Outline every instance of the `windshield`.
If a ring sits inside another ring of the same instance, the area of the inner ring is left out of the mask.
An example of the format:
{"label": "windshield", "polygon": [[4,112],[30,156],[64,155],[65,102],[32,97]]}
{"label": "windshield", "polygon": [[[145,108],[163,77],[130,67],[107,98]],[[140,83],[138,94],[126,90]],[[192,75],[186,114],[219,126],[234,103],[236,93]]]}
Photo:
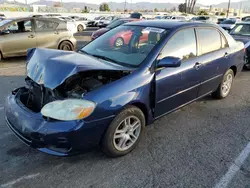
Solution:
{"label": "windshield", "polygon": [[129,67],[138,67],[148,55],[155,46],[167,32],[165,29],[156,28],[152,27],[132,26],[128,26],[124,25],[125,26],[120,26],[113,29],[96,39],[84,47],[79,51],[96,57],[102,59],[121,65]]}
{"label": "windshield", "polygon": [[5,25],[6,24],[10,23],[12,20],[2,20],[4,21],[0,21],[0,27]]}
{"label": "windshield", "polygon": [[236,25],[234,29],[232,30],[230,34],[237,35],[249,35],[250,37],[250,25],[246,24],[239,24],[241,25]]}
{"label": "windshield", "polygon": [[221,23],[222,24],[235,24],[236,22],[236,20],[233,20],[229,19],[231,20],[226,20]]}

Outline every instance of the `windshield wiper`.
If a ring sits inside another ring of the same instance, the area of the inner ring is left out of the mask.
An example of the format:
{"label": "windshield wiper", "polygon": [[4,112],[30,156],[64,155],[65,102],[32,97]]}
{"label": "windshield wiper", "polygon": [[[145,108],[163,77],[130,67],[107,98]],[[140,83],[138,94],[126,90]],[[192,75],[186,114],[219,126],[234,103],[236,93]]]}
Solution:
{"label": "windshield wiper", "polygon": [[102,59],[108,61],[118,64],[121,63],[113,59],[109,58],[105,56],[93,54],[88,54],[94,57]]}
{"label": "windshield wiper", "polygon": [[135,68],[138,66],[128,64],[126,63],[120,62],[105,56],[93,54],[87,52],[83,50],[79,50],[79,52],[80,52],[87,55],[92,56],[97,58],[102,59],[106,61],[108,61],[119,65],[127,67]]}

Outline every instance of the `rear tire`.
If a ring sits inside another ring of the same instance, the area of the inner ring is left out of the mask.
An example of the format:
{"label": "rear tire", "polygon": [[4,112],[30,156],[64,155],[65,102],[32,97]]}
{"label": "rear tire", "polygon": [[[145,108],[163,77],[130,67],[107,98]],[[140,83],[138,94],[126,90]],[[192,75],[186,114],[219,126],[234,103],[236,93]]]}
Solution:
{"label": "rear tire", "polygon": [[74,48],[72,44],[68,41],[64,41],[60,43],[62,44],[59,45],[59,50],[69,51],[73,51]]}
{"label": "rear tire", "polygon": [[126,108],[116,116],[110,125],[103,138],[101,144],[101,148],[102,150],[107,156],[112,157],[118,157],[123,156],[127,154],[133,150],[136,147],[140,140],[143,134],[145,126],[145,117],[142,111],[138,108],[134,106],[129,106]]}
{"label": "rear tire", "polygon": [[212,93],[212,97],[217,99],[221,99],[226,98],[229,94],[231,90],[233,82],[234,77],[234,73],[232,69],[229,69],[224,75],[222,80],[219,86],[216,91]]}

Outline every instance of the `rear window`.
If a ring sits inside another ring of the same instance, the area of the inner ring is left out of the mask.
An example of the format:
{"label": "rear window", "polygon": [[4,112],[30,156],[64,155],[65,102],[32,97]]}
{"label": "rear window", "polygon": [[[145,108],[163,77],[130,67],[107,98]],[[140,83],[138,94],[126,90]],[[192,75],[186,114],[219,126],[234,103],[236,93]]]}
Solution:
{"label": "rear window", "polygon": [[226,44],[224,37],[223,45],[222,42],[222,37],[220,33],[216,30],[211,28],[198,28],[197,31],[199,42],[201,49],[201,54],[204,54],[218,50],[224,47],[225,47],[225,42]]}

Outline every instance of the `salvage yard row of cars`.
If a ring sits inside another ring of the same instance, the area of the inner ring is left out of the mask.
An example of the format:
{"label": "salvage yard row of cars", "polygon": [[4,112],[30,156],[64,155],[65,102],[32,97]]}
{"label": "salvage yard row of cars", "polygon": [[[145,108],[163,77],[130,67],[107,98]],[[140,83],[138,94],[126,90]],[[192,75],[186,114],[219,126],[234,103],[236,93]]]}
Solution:
{"label": "salvage yard row of cars", "polygon": [[[151,124],[155,120],[205,96],[210,95],[216,99],[223,99],[228,96],[232,88],[234,79],[241,71],[246,61],[245,51],[249,42],[243,43],[235,40],[241,40],[250,33],[248,25],[237,25],[231,32],[232,36],[218,25],[199,22],[181,22],[161,20],[141,21],[130,19],[121,19],[121,24],[112,22],[106,30],[99,32],[98,36],[92,35],[93,40],[85,46],[75,51],[66,51],[44,48],[32,48],[27,51],[27,58],[26,85],[13,90],[7,98],[5,108],[5,118],[7,126],[12,130],[15,135],[28,145],[45,153],[60,156],[74,155],[93,147],[99,146],[105,154],[111,157],[117,157],[125,155],[132,151],[138,144],[145,130],[145,126]],[[34,30],[39,29],[39,24],[35,24]],[[35,23],[40,18],[34,18]],[[7,34],[0,37],[6,37]]]}

